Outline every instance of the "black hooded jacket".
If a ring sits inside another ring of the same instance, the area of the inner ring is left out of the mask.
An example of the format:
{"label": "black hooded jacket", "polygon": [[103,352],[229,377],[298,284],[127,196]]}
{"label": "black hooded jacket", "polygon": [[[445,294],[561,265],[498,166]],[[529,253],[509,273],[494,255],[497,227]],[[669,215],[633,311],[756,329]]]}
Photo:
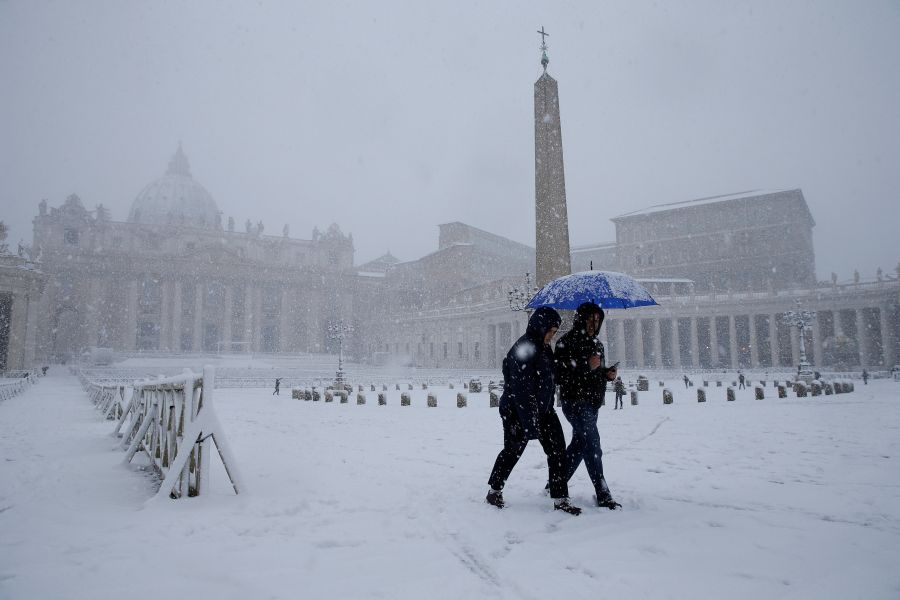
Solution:
{"label": "black hooded jacket", "polygon": [[[557,342],[555,356],[556,370],[560,386],[560,397],[565,402],[584,402],[599,407],[605,395],[607,384],[607,369],[603,344],[594,336],[588,336],[585,321],[587,314],[583,314],[579,311],[575,316],[573,327]],[[602,365],[591,371],[588,361],[591,355],[599,355]],[[601,310],[601,324],[603,315]]]}
{"label": "black hooded jacket", "polygon": [[512,408],[515,412],[523,426],[527,439],[538,439],[540,415],[552,410],[555,390],[554,357],[552,348],[544,342],[544,337],[549,329],[560,326],[561,318],[553,308],[540,307],[530,317],[526,331],[512,346],[503,362],[504,391],[500,401],[500,408],[504,410]]}

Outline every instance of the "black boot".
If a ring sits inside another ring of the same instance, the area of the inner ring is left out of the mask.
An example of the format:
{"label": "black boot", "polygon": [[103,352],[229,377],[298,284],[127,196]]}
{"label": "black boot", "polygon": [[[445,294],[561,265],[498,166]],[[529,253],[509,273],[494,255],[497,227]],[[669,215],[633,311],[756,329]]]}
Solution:
{"label": "black boot", "polygon": [[498,490],[490,489],[486,497],[486,502],[500,509],[505,508],[505,503],[502,495],[502,491]]}
{"label": "black boot", "polygon": [[605,477],[601,477],[598,487],[596,497],[597,506],[614,510],[622,506],[612,498],[609,488],[605,480]]}
{"label": "black boot", "polygon": [[571,504],[568,498],[563,498],[554,500],[554,510],[561,510],[569,514],[576,516],[581,514],[582,509]]}

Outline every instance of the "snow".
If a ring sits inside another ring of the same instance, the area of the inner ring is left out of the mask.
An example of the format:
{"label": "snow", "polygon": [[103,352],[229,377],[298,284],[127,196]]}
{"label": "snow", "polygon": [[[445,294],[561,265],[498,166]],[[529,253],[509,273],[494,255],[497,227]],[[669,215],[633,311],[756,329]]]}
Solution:
{"label": "snow", "polygon": [[678,202],[657,205],[644,209],[623,214],[613,217],[612,221],[640,215],[646,215],[658,212],[671,210],[675,208],[683,208],[723,202],[737,199],[761,197],[791,191],[788,189],[758,189],[739,193],[715,196]]}
{"label": "snow", "polygon": [[[0,407],[0,598],[217,598],[753,598],[898,598],[900,589],[900,384],[880,378],[843,395],[777,400],[770,383],[765,401],[753,401],[753,389],[735,390],[736,402],[725,402],[725,388],[709,388],[705,405],[675,377],[665,382],[676,402],[666,407],[651,373],[651,391],[640,393],[640,406],[600,410],[607,480],[624,510],[614,512],[589,507],[592,488],[582,467],[570,483],[572,500],[587,510],[579,518],[555,512],[542,490],[548,470],[539,443],[530,443],[503,493],[509,506],[501,512],[484,503],[488,473],[502,442],[500,422],[485,393],[468,393],[468,408],[456,409],[455,391],[442,386],[413,391],[411,407],[399,407],[399,391],[388,391],[388,406],[378,406],[373,392],[366,405],[296,401],[267,389],[216,389],[216,410],[248,491],[235,496],[223,471],[213,462],[210,494],[198,498],[150,503],[159,483],[138,469],[121,465],[123,454],[110,434],[115,422],[102,420],[75,378],[58,366],[36,384]],[[425,407],[426,394],[437,393],[438,408]]]}

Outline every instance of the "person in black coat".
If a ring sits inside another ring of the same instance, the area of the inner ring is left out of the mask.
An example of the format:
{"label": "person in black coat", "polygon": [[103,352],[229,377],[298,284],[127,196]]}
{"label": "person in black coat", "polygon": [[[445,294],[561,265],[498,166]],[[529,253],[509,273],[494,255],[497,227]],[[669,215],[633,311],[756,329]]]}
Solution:
{"label": "person in black coat", "polygon": [[558,330],[562,318],[553,308],[540,307],[530,317],[525,334],[516,341],[503,361],[504,391],[499,402],[499,411],[503,426],[504,446],[497,457],[488,482],[490,488],[485,501],[501,509],[505,506],[501,490],[530,440],[538,439],[547,455],[550,494],[554,501],[554,508],[575,515],[580,514],[581,509],[570,504],[568,497],[565,457],[565,439],[561,424],[553,407],[555,391],[554,358],[550,342]]}
{"label": "person in black coat", "polygon": [[604,476],[600,438],[597,426],[598,411],[603,402],[608,381],[614,381],[618,375],[616,365],[606,367],[604,347],[597,337],[604,318],[604,311],[595,303],[582,303],[577,310],[572,329],[557,342],[555,355],[563,413],[572,426],[572,439],[566,451],[567,482],[583,460],[595,489],[597,505],[613,510],[621,506],[612,497]]}

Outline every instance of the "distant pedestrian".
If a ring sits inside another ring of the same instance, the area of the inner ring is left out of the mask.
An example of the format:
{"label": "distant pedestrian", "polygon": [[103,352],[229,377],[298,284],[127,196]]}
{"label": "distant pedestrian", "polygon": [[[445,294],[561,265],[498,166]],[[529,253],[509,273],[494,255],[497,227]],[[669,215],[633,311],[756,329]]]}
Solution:
{"label": "distant pedestrian", "polygon": [[530,440],[538,438],[547,456],[551,496],[554,501],[554,508],[575,515],[581,514],[581,509],[571,504],[568,497],[565,437],[561,424],[553,406],[555,392],[554,355],[550,342],[557,332],[561,321],[559,314],[552,308],[542,307],[536,310],[529,319],[526,331],[512,346],[503,361],[504,390],[499,402],[499,413],[502,421],[504,446],[497,457],[488,482],[490,487],[485,501],[499,509],[506,506],[501,492],[507,480]]}
{"label": "distant pedestrian", "polygon": [[614,385],[616,408],[623,408],[623,398],[626,393],[625,385],[620,376],[617,376]]}
{"label": "distant pedestrian", "polygon": [[869,378],[869,375],[866,369],[863,369],[862,374],[862,378],[864,382],[864,385],[867,385],[867,382]]}
{"label": "distant pedestrian", "polygon": [[743,373],[739,373],[739,389],[745,389],[745,377]]}
{"label": "distant pedestrian", "polygon": [[684,384],[686,389],[689,387],[689,379],[687,375],[685,373],[683,377]]}
{"label": "distant pedestrian", "polygon": [[280,386],[281,378],[276,378],[275,381],[275,387],[272,395],[280,395]]}

